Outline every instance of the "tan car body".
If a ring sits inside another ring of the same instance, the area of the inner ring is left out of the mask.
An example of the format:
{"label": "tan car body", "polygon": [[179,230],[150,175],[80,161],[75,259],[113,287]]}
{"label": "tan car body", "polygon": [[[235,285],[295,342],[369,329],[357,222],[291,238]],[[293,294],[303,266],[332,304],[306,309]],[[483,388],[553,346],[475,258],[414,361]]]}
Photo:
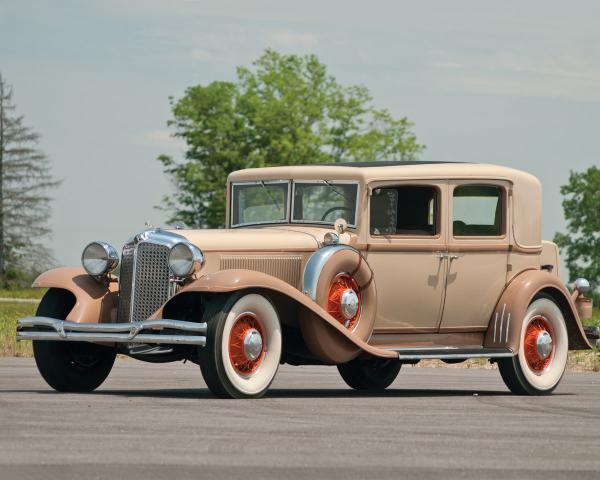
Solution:
{"label": "tan car body", "polygon": [[[174,297],[194,292],[209,295],[240,290],[258,290],[266,292],[277,306],[282,324],[300,329],[307,348],[316,358],[325,363],[343,363],[364,352],[375,356],[393,358],[397,355],[392,349],[426,346],[504,347],[517,353],[521,323],[532,297],[542,291],[552,296],[563,312],[567,322],[571,349],[590,348],[579,319],[576,301],[560,281],[558,251],[556,245],[541,240],[541,189],[538,179],[524,172],[499,166],[470,164],[423,164],[416,165],[360,167],[336,166],[303,166],[250,169],[231,173],[227,185],[227,226],[230,227],[230,193],[232,183],[277,180],[321,180],[350,181],[358,183],[357,226],[340,234],[340,243],[353,248],[357,255],[342,254],[337,261],[353,262],[364,272],[371,271],[363,314],[372,320],[368,329],[350,331],[328,314],[321,301],[327,286],[320,285],[315,300],[305,293],[303,273],[311,256],[322,249],[325,233],[334,231],[333,226],[290,223],[214,230],[176,230],[205,253],[205,265],[192,281],[181,287]],[[385,185],[431,185],[438,189],[440,197],[439,230],[435,236],[370,235],[369,203],[374,189]],[[452,231],[452,190],[463,184],[493,184],[503,189],[503,234],[497,237],[454,237]],[[116,322],[117,284],[113,282],[102,285],[86,275],[82,269],[57,269],[40,275],[33,286],[62,288],[70,291],[76,296],[76,304],[67,319],[76,322]],[[163,306],[150,318],[161,318]],[[336,264],[327,264],[325,269],[336,270]]]}

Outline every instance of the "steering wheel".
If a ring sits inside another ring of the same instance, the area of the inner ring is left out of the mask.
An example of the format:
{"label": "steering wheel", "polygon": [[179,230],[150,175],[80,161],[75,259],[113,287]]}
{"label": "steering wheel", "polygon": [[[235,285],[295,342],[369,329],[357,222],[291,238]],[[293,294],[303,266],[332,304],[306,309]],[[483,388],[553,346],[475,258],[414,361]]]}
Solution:
{"label": "steering wheel", "polygon": [[347,211],[348,212],[352,213],[353,210],[351,208],[343,206],[336,206],[329,208],[323,215],[320,221],[325,221],[325,220],[329,214],[337,210]]}

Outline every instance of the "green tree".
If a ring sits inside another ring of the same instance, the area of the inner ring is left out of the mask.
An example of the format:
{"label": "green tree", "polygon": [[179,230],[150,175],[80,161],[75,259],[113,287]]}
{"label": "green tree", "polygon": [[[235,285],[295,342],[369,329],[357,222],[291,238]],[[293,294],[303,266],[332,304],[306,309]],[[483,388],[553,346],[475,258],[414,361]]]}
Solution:
{"label": "green tree", "polygon": [[44,153],[37,148],[40,135],[24,124],[23,116],[14,114],[15,107],[12,101],[12,88],[7,85],[0,73],[0,286],[4,287],[27,282],[29,276],[45,268],[53,262],[51,251],[46,246],[46,237],[50,232],[48,221],[50,210],[50,201],[48,190],[55,187],[61,183],[52,179],[50,164]]}
{"label": "green tree", "polygon": [[395,118],[387,110],[374,108],[369,91],[363,86],[341,86],[316,56],[283,55],[267,49],[253,64],[253,68],[238,67],[236,82],[215,81],[209,84],[190,87],[178,101],[171,100],[173,119],[168,124],[174,128],[174,136],[182,139],[188,144],[184,162],[179,162],[170,156],[162,155],[158,158],[173,183],[175,194],[165,198],[164,208],[172,212],[171,222],[179,220],[192,227],[222,227],[225,219],[225,184],[227,175],[235,170],[254,167],[341,162],[387,160],[414,160],[424,147],[418,144],[407,117]]}
{"label": "green tree", "polygon": [[556,233],[554,240],[563,250],[571,281],[579,277],[587,278],[595,289],[595,301],[600,301],[599,289],[600,283],[600,169],[593,165],[583,173],[571,172],[568,183],[560,188],[564,198],[562,203],[567,224],[567,233]]}

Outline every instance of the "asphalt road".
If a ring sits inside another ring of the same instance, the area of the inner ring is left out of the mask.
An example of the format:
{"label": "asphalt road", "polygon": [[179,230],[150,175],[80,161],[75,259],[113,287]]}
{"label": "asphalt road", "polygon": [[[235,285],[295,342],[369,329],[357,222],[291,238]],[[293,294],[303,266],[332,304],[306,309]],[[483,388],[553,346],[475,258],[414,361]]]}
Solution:
{"label": "asphalt road", "polygon": [[509,394],[495,370],[405,367],[392,387],[378,396],[366,395],[347,389],[332,367],[282,367],[267,397],[260,400],[221,400],[213,398],[204,385],[198,367],[191,364],[152,365],[130,360],[119,360],[105,384],[93,394],[56,394],[40,378],[32,359],[0,358],[0,479],[52,478],[57,479],[143,479],[258,478],[265,479],[440,478],[507,479],[600,478],[600,374],[567,374],[555,395],[543,398],[519,397]]}

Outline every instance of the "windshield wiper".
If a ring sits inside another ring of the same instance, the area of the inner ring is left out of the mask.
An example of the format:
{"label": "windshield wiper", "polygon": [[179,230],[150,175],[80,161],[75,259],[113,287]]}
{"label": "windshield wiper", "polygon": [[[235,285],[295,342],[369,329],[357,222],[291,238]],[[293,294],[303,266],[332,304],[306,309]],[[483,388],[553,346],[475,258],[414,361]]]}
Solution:
{"label": "windshield wiper", "polygon": [[326,180],[321,180],[329,187],[338,195],[345,199],[345,200],[351,204],[352,202],[352,200],[341,191],[336,188],[330,181]]}
{"label": "windshield wiper", "polygon": [[259,182],[265,191],[267,195],[275,207],[279,210],[282,208],[280,206],[276,199],[272,196],[270,191],[269,190],[266,186],[264,181],[260,180]]}

